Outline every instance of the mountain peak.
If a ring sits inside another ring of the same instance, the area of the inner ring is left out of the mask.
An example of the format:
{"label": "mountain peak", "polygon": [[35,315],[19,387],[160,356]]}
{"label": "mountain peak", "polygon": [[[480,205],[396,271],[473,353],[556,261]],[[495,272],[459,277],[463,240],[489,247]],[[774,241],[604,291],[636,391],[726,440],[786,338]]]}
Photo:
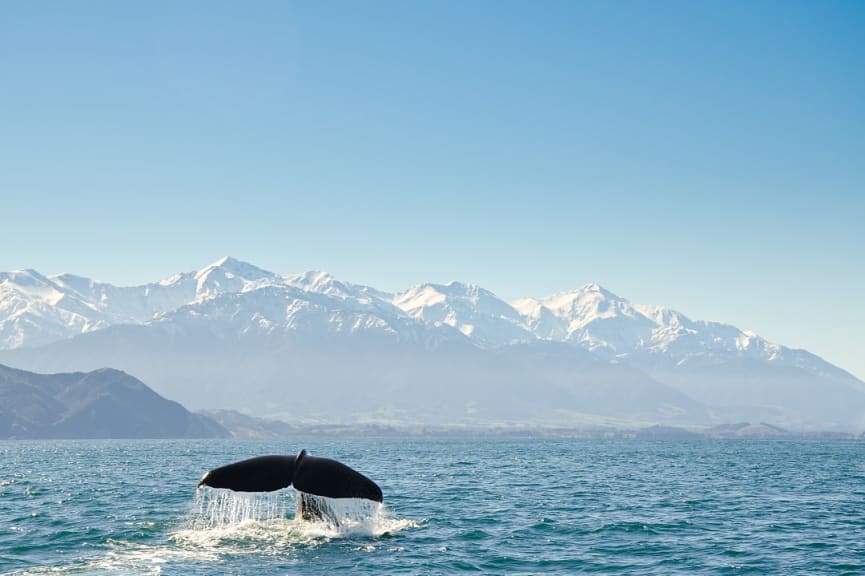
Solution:
{"label": "mountain peak", "polygon": [[263,280],[272,279],[277,277],[274,273],[267,271],[245,262],[227,256],[198,271],[194,276],[196,287],[195,293],[200,298],[227,292],[241,292],[248,289]]}
{"label": "mountain peak", "polygon": [[396,296],[392,303],[413,318],[438,326],[445,325],[450,326],[484,346],[496,346],[503,345],[516,341],[531,341],[534,337],[523,324],[518,312],[510,305],[497,297],[491,292],[476,285],[452,281],[445,285],[431,283],[418,285]]}
{"label": "mountain peak", "polygon": [[221,267],[233,264],[234,263],[239,263],[240,261],[230,256],[226,255],[218,260],[211,265],[217,267]]}
{"label": "mountain peak", "polygon": [[0,272],[0,282],[8,281],[12,283],[24,286],[43,285],[51,284],[50,280],[35,270],[31,269],[20,269],[9,272]]}
{"label": "mountain peak", "polygon": [[348,286],[329,273],[316,270],[311,270],[299,274],[286,276],[282,279],[288,284],[294,286],[308,292],[313,292],[331,295],[348,296],[350,292]]}
{"label": "mountain peak", "polygon": [[297,280],[315,284],[329,284],[338,281],[331,273],[318,270],[310,270],[296,276]]}
{"label": "mountain peak", "polygon": [[625,304],[627,301],[606,289],[598,283],[589,283],[578,289],[556,293],[556,294],[537,300],[544,306],[553,310],[569,310],[584,309],[587,307],[596,307],[603,304],[608,301]]}
{"label": "mountain peak", "polygon": [[612,299],[621,300],[621,298],[615,294],[605,288],[601,285],[595,282],[593,282],[585,285],[577,291],[585,294],[589,293],[593,294],[597,294],[603,297]]}
{"label": "mountain peak", "polygon": [[476,297],[486,291],[476,285],[457,281],[451,281],[440,288],[446,295],[454,297]]}
{"label": "mountain peak", "polygon": [[214,262],[211,266],[215,267],[228,268],[245,268],[249,267],[258,269],[257,267],[245,261],[226,255]]}
{"label": "mountain peak", "polygon": [[196,276],[200,277],[209,273],[215,270],[219,270],[228,275],[241,278],[252,281],[275,276],[275,274],[266,270],[257,267],[247,262],[239,260],[230,256],[226,256],[200,270]]}
{"label": "mountain peak", "polygon": [[[262,271],[263,270],[254,265],[242,260],[240,260],[231,256],[224,256],[205,268],[244,269],[242,270],[250,269]],[[268,274],[272,274],[269,271]]]}
{"label": "mountain peak", "polygon": [[475,284],[456,281],[450,281],[446,284],[428,283],[420,284],[402,293],[400,296],[408,295],[427,294],[437,300],[445,298],[476,301],[480,298],[488,299],[492,298],[498,300],[498,297],[493,293]]}

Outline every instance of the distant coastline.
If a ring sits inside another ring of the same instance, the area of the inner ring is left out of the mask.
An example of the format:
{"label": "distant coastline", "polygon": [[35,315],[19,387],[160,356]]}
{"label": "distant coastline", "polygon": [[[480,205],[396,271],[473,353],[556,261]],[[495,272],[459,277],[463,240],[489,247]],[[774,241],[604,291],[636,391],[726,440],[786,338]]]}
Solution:
{"label": "distant coastline", "polygon": [[327,437],[466,438],[476,437],[543,438],[548,437],[598,439],[863,439],[861,432],[809,430],[792,430],[764,422],[739,422],[708,427],[626,423],[577,426],[559,426],[527,421],[446,424],[401,422],[376,422],[373,418],[363,422],[290,422],[276,418],[263,418],[228,409],[190,412],[179,403],[162,397],[138,379],[119,370],[102,369],[86,373],[39,374],[0,365],[0,439],[228,438],[249,439],[272,439],[305,436]]}
{"label": "distant coastline", "polygon": [[508,425],[424,425],[369,423],[341,424],[290,424],[281,420],[258,418],[230,410],[213,410],[199,412],[224,426],[236,438],[259,439],[273,439],[306,436],[336,437],[431,438],[488,438],[492,437],[513,438],[632,439],[818,439],[863,440],[865,436],[861,433],[826,431],[791,431],[766,423],[751,423],[745,422],[721,425],[707,428],[692,428],[654,425],[642,427],[608,427],[586,428],[512,424]]}

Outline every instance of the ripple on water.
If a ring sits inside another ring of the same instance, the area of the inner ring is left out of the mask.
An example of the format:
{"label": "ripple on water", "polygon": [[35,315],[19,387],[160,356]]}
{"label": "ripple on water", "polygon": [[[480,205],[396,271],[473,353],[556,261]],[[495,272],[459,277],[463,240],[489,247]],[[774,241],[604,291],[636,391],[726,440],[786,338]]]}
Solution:
{"label": "ripple on water", "polygon": [[354,511],[355,516],[376,518],[365,523],[344,509],[339,526],[294,520],[294,492],[243,498],[195,491],[195,480],[216,464],[262,453],[292,453],[286,442],[186,441],[0,443],[0,574],[258,574],[453,574],[458,572],[544,574],[700,574],[865,573],[865,472],[863,443],[823,442],[756,442],[513,440],[398,440],[304,439],[303,445],[322,454],[362,463],[364,472],[381,481],[388,506]]}

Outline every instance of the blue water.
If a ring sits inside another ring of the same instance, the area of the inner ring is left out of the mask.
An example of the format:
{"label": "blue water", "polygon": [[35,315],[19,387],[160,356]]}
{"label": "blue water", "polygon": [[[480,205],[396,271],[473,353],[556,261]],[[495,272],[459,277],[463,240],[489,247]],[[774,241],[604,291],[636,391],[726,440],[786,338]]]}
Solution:
{"label": "blue water", "polygon": [[[496,574],[865,574],[865,443],[841,441],[709,441],[441,439],[301,439],[286,441],[0,441],[0,574],[449,574],[469,572]],[[197,480],[209,468],[254,455],[297,452],[303,446],[314,454],[339,459],[376,480],[385,492],[385,506],[348,510],[357,520],[338,527],[294,520],[294,492],[242,497],[208,489],[196,491]]]}

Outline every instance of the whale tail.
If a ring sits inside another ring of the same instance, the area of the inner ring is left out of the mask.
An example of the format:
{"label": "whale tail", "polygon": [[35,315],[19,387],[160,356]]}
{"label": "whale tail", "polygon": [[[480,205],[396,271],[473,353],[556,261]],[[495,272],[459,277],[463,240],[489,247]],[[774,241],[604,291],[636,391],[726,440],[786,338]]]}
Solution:
{"label": "whale tail", "polygon": [[209,471],[203,477],[197,485],[243,492],[268,492],[285,488],[293,484],[298,491],[310,494],[332,498],[360,498],[379,502],[383,501],[382,491],[377,484],[362,474],[340,462],[331,459],[309,456],[304,449],[296,456],[273,455],[256,457],[226,465]]}

